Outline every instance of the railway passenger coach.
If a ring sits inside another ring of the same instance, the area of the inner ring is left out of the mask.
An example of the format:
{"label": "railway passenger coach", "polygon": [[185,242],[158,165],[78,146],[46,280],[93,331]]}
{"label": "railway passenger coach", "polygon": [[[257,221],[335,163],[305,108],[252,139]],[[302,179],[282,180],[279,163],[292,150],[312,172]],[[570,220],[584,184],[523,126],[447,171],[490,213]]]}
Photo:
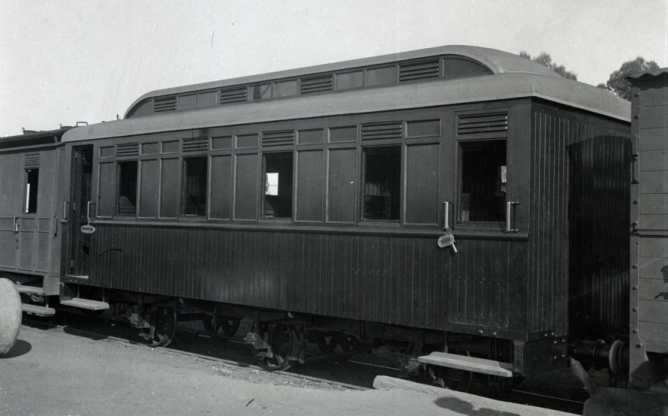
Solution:
{"label": "railway passenger coach", "polygon": [[[89,309],[106,308],[111,302],[134,306],[127,313],[154,346],[170,341],[176,319],[206,313],[208,327],[231,331],[241,317],[252,317],[256,324],[247,338],[260,362],[268,369],[282,368],[302,357],[304,339],[343,346],[391,341],[409,344],[409,351],[445,379],[449,367],[466,370],[456,378],[465,382],[469,370],[509,378],[567,366],[569,349],[583,356],[600,354],[616,363],[626,351],[629,323],[630,168],[634,151],[630,134],[630,105],[606,91],[564,79],[541,65],[515,55],[478,47],[450,46],[151,92],[135,101],[121,120],[70,129],[57,146],[61,170],[57,195],[43,202],[51,219],[49,235],[60,240],[60,302]],[[31,181],[24,164],[2,169]]]}

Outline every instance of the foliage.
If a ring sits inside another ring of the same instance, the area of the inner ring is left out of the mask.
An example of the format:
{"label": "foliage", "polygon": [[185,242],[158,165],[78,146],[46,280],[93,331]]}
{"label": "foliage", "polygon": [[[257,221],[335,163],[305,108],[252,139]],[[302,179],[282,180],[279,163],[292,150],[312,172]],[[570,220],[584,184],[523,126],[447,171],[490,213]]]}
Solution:
{"label": "foliage", "polygon": [[647,61],[642,57],[639,56],[634,60],[627,61],[622,64],[619,70],[613,71],[610,75],[609,79],[605,84],[601,83],[596,87],[607,90],[626,100],[631,101],[631,84],[626,78],[630,76],[636,76],[643,72],[659,68],[658,64],[654,61]]}
{"label": "foliage", "polygon": [[559,65],[555,62],[553,62],[551,57],[549,53],[543,52],[537,56],[532,58],[530,54],[525,51],[521,51],[519,55],[525,58],[541,64],[552,70],[560,75],[564,78],[573,80],[577,81],[577,75],[573,72],[566,69],[564,65]]}

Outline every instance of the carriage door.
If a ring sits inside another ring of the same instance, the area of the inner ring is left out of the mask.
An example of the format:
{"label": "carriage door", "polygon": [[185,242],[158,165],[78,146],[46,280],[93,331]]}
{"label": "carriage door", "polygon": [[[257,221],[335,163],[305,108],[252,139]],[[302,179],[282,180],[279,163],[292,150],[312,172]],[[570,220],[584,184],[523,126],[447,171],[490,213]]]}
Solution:
{"label": "carriage door", "polygon": [[81,276],[88,276],[89,268],[90,234],[84,232],[81,228],[88,225],[88,219],[90,202],[92,201],[91,196],[93,145],[73,146],[72,159],[72,182],[69,213],[70,220],[70,254],[68,275]]}

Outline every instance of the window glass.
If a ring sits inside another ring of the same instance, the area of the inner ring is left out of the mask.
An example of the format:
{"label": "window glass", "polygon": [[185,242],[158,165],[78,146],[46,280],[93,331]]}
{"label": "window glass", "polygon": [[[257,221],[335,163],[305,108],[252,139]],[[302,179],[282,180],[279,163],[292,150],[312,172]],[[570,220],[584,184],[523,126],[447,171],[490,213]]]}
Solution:
{"label": "window glass", "polygon": [[252,100],[259,100],[271,98],[272,94],[272,88],[271,84],[261,84],[257,85],[251,86],[251,94]]}
{"label": "window glass", "polygon": [[264,159],[265,170],[264,175],[264,193],[263,216],[266,218],[292,218],[293,172],[293,152],[279,153],[265,154]]}
{"label": "window glass", "polygon": [[195,158],[188,158],[184,159],[184,198],[185,204],[184,211],[184,215],[189,216],[205,216],[207,205],[207,157],[197,157]]}
{"label": "window glass", "polygon": [[38,182],[39,176],[39,169],[27,169],[26,172],[26,190],[25,194],[26,196],[24,213],[36,213],[37,211]]}
{"label": "window glass", "polygon": [[398,145],[391,147],[369,148],[364,150],[364,218],[375,220],[399,220],[401,156],[401,149]]}
{"label": "window glass", "polygon": [[129,161],[127,162],[119,162],[119,182],[118,201],[117,206],[119,215],[136,215],[137,189],[137,167],[138,165],[136,161]]}
{"label": "window glass", "polygon": [[461,175],[460,218],[461,222],[500,222],[504,220],[506,193],[506,140],[496,140],[492,141],[466,142],[460,143],[461,155]]}

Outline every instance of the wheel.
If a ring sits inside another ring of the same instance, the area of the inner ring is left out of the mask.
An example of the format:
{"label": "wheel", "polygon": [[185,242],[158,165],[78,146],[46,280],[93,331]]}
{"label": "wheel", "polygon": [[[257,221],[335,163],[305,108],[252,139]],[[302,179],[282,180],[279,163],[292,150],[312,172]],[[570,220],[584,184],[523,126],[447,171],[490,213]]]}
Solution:
{"label": "wheel", "polygon": [[253,348],[253,353],[256,360],[261,367],[268,371],[287,370],[291,365],[288,357],[292,349],[295,338],[294,329],[289,325],[282,323],[272,323],[261,335],[264,341],[270,348],[263,348],[257,349]]}
{"label": "wheel", "polygon": [[224,336],[231,337],[235,335],[239,328],[241,319],[237,317],[224,316],[220,315],[213,318],[206,318],[202,320],[203,325],[207,334],[214,335],[221,327]]}
{"label": "wheel", "polygon": [[146,340],[147,344],[152,347],[164,347],[170,344],[174,338],[176,327],[176,312],[174,308],[160,306],[151,310],[150,320],[151,324],[149,328],[142,328],[140,334],[141,337]]}

